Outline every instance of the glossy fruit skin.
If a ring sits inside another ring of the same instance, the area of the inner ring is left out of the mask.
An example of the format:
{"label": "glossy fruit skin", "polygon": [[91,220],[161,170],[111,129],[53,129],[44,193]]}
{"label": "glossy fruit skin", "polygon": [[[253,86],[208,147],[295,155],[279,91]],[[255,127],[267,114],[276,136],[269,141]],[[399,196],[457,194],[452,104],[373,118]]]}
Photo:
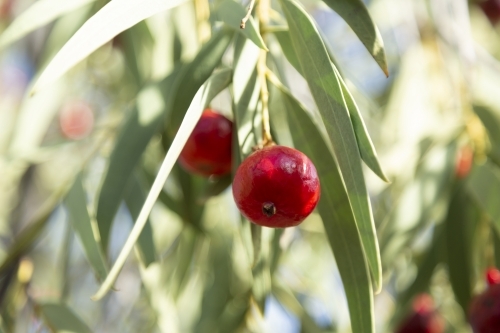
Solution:
{"label": "glossy fruit skin", "polygon": [[400,325],[396,332],[397,333],[443,333],[445,329],[443,320],[436,311],[431,297],[426,294],[421,294],[413,301],[413,311]]}
{"label": "glossy fruit skin", "polygon": [[79,140],[84,138],[89,135],[93,128],[94,122],[94,115],[92,109],[87,103],[80,101],[73,101],[64,105],[59,115],[59,123],[62,134],[67,138],[71,140]]}
{"label": "glossy fruit skin", "polygon": [[306,155],[295,149],[283,146],[273,145],[256,151],[243,161],[237,170],[233,182],[233,196],[238,207],[244,216],[257,225],[276,228],[284,228],[298,225],[315,209],[320,197],[320,182],[314,165]]}
{"label": "glossy fruit skin", "polygon": [[474,333],[495,333],[500,332],[500,284],[496,284],[491,286],[481,294],[475,297],[471,303],[469,311],[469,320]]}
{"label": "glossy fruit skin", "polygon": [[486,0],[479,3],[480,8],[481,8],[484,13],[488,18],[493,25],[497,24],[500,20],[500,0]]}
{"label": "glossy fruit skin", "polygon": [[486,276],[489,286],[483,293],[474,297],[469,308],[469,323],[470,323],[474,333],[495,333],[500,332],[500,284],[498,278],[498,270],[490,268],[486,271]]}
{"label": "glossy fruit skin", "polygon": [[189,172],[206,177],[213,176],[221,176],[230,173],[232,165],[232,139],[233,123],[227,118],[211,109],[205,109],[182,151],[179,157],[179,162],[181,166]]}

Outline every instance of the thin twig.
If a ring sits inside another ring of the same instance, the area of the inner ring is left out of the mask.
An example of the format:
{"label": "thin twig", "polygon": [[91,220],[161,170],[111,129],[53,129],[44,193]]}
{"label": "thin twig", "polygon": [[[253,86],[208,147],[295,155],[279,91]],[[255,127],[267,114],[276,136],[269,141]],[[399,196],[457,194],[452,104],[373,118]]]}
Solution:
{"label": "thin twig", "polygon": [[247,12],[245,16],[241,21],[240,25],[240,29],[244,29],[246,25],[246,23],[249,19],[251,15],[253,8],[255,4],[255,0],[251,0],[251,1],[247,10]]}
{"label": "thin twig", "polygon": [[269,97],[269,93],[267,85],[266,76],[267,69],[266,60],[267,52],[261,49],[257,66],[257,70],[260,83],[260,97],[262,105],[262,131],[263,147],[272,142],[272,138],[271,136],[268,103]]}

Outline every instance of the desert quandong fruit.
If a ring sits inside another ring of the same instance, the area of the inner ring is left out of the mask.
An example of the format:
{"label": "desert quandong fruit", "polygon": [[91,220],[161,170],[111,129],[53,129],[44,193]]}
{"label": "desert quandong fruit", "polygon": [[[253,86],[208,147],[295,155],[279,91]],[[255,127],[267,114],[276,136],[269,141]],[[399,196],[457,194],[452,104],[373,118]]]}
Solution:
{"label": "desert quandong fruit", "polygon": [[412,312],[400,325],[396,331],[396,333],[444,333],[444,322],[443,320],[436,311],[434,305],[432,298],[427,294],[421,294],[414,299],[412,306]]}
{"label": "desert quandong fruit", "polygon": [[231,172],[232,160],[232,134],[233,126],[231,121],[222,115],[211,109],[205,109],[182,151],[179,157],[179,163],[183,168],[192,173],[207,177],[212,175],[217,176],[221,176]]}
{"label": "desert quandong fruit", "polygon": [[496,333],[500,332],[500,271],[494,268],[489,268],[486,273],[486,277],[489,287],[482,293],[474,297],[469,308],[469,321],[474,333]]}
{"label": "desert quandong fruit", "polygon": [[82,139],[89,135],[93,128],[94,122],[94,115],[92,109],[87,103],[80,101],[73,101],[64,105],[59,114],[59,123],[62,134],[67,138],[73,140],[77,140]]}
{"label": "desert quandong fruit", "polygon": [[296,149],[277,145],[272,145],[254,152],[244,160],[237,170],[233,182],[233,196],[240,211],[253,223],[267,227],[282,228],[299,225],[314,209],[320,197],[320,182],[315,167],[308,157]]}

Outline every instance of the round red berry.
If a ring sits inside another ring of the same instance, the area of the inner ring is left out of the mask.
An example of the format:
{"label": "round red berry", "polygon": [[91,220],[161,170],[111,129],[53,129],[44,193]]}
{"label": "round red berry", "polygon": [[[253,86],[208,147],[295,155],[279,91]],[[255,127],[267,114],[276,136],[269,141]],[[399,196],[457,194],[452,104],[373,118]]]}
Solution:
{"label": "round red berry", "polygon": [[233,196],[240,211],[252,222],[262,226],[280,228],[295,226],[301,223],[315,208],[320,197],[320,184],[315,167],[308,157],[298,150],[288,147],[273,145],[256,151],[243,161],[237,170],[233,182]]}
{"label": "round red berry", "polygon": [[94,115],[92,109],[87,103],[79,101],[74,101],[64,105],[60,112],[59,119],[60,128],[63,135],[67,138],[73,140],[79,140],[89,135],[93,128],[94,122]]}
{"label": "round red berry", "polygon": [[455,173],[457,178],[462,179],[464,179],[469,174],[472,167],[473,161],[474,156],[473,151],[469,146],[465,146],[460,149],[458,156],[458,160],[456,166]]}
{"label": "round red berry", "polygon": [[491,267],[493,268],[489,268],[486,273],[486,278],[489,286],[490,285],[500,284],[500,272],[498,269]]}
{"label": "round red berry", "polygon": [[497,24],[500,20],[500,0],[487,0],[479,2],[479,5],[482,10],[487,17],[493,25]]}
{"label": "round red berry", "polygon": [[417,296],[413,303],[412,312],[400,325],[396,332],[399,333],[440,333],[444,332],[444,322],[440,315],[436,312],[432,298],[426,294],[422,294]]}
{"label": "round red berry", "polygon": [[472,327],[474,333],[496,333],[500,332],[500,284],[493,284],[481,294],[473,298],[469,310],[469,321]]}
{"label": "round red berry", "polygon": [[210,109],[205,109],[182,151],[179,157],[179,164],[188,171],[197,174],[208,177],[212,175],[219,176],[230,173],[232,164],[232,122],[221,114],[217,113]]}

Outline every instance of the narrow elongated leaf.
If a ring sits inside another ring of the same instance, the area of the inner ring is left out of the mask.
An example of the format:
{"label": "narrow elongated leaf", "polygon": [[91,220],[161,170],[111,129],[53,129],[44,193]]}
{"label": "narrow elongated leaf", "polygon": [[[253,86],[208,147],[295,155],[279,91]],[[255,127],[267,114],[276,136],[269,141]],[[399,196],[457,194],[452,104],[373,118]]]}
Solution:
{"label": "narrow elongated leaf", "polygon": [[23,37],[29,33],[47,24],[68,13],[97,0],[74,0],[70,1],[64,0],[38,0],[14,20],[0,36],[0,48],[5,46]]}
{"label": "narrow elongated leaf", "polygon": [[379,291],[382,285],[382,275],[379,248],[372,213],[361,166],[361,159],[354,132],[342,92],[340,83],[329,57],[324,44],[312,20],[306,12],[293,0],[280,0],[289,25],[291,39],[302,69],[316,103],[320,112],[337,159],[360,234],[365,252],[372,274],[376,291]]}
{"label": "narrow elongated leaf", "polygon": [[474,105],[474,110],[487,130],[490,141],[492,147],[489,153],[490,158],[498,165],[500,165],[500,116],[488,107],[480,105]]}
{"label": "narrow elongated leaf", "polygon": [[393,324],[398,323],[401,319],[407,309],[407,306],[413,297],[420,293],[428,291],[430,281],[438,264],[444,260],[445,246],[446,238],[444,226],[442,225],[434,230],[433,238],[432,242],[427,251],[423,255],[419,261],[417,274],[414,280],[407,289],[400,293],[397,300],[397,310],[393,317]]}
{"label": "narrow elongated leaf", "polygon": [[51,303],[40,304],[40,309],[43,316],[49,327],[55,332],[89,333],[92,331],[70,308],[63,304]]}
{"label": "narrow elongated leaf", "polygon": [[121,32],[133,26],[139,22],[153,15],[184,3],[187,0],[170,0],[166,1],[152,0],[114,0],[109,2],[98,12],[87,21],[63,47],[55,56],[42,73],[32,90],[33,93],[48,84],[54,81],[64,74],[71,68]]}
{"label": "narrow elongated leaf", "polygon": [[93,229],[92,222],[87,209],[87,198],[82,183],[81,175],[76,178],[74,183],[64,201],[68,211],[69,219],[71,225],[75,231],[82,244],[86,257],[99,279],[104,279],[107,274],[107,268],[98,238],[95,237],[95,233]]}
{"label": "narrow elongated leaf", "polygon": [[227,0],[222,2],[216,10],[216,15],[225,23],[241,32],[256,45],[264,50],[269,51],[263,40],[260,34],[258,25],[255,21],[251,15],[248,20],[244,29],[240,29],[240,24],[241,20],[246,14],[246,10],[241,4],[236,2],[232,0]]}
{"label": "narrow elongated leaf", "polygon": [[342,88],[343,96],[344,96],[354,130],[358,145],[361,157],[366,164],[378,177],[387,182],[389,182],[383,171],[377,156],[377,154],[361,115],[360,111],[346,85],[336,68],[334,68]]}
{"label": "narrow elongated leaf", "polygon": [[116,213],[124,197],[125,188],[132,173],[147,145],[156,131],[162,123],[164,115],[164,103],[160,92],[157,86],[152,85],[145,88],[139,95],[137,101],[137,106],[132,112],[122,129],[109,159],[109,163],[104,180],[102,184],[99,196],[96,215],[103,249],[107,250],[111,227]]}
{"label": "narrow elongated leaf", "polygon": [[178,157],[201,115],[203,110],[208,104],[211,99],[227,87],[227,80],[221,80],[221,76],[224,77],[228,76],[228,71],[222,71],[213,75],[198,91],[194,97],[176,136],[175,137],[167,153],[156,178],[129,236],[126,241],[117,259],[105,280],[97,292],[91,299],[97,300],[101,299],[111,288],[123,267],[127,258],[138,239],[148,219],[148,217]]}
{"label": "narrow elongated leaf", "polygon": [[[358,107],[336,67],[333,64],[333,68],[337,76],[342,89],[342,91],[354,130],[361,157],[368,167],[383,180],[387,182],[388,181],[380,165],[375,148],[371,140]],[[273,32],[277,39],[287,60],[302,74],[302,68],[301,68],[288,31],[284,30]]]}
{"label": "narrow elongated leaf", "polygon": [[461,306],[466,317],[472,294],[473,282],[473,264],[472,260],[473,246],[472,242],[474,236],[476,223],[480,218],[480,213],[472,203],[467,194],[464,190],[463,186],[460,186],[449,204],[448,213],[445,224],[446,234],[447,262],[450,282],[457,301]]}
{"label": "narrow elongated leaf", "polygon": [[[125,201],[134,222],[137,218],[141,208],[144,203],[146,196],[136,173],[129,181],[126,191],[125,197]],[[152,227],[150,223],[146,223],[146,224],[140,235],[137,245],[138,249],[139,257],[146,268],[148,266],[156,260],[156,252],[154,244]]]}
{"label": "narrow elongated leaf", "polygon": [[373,294],[369,271],[357,226],[341,176],[331,151],[318,128],[302,105],[289,94],[282,90],[283,107],[288,111],[288,120],[293,140],[296,148],[306,154],[313,162],[317,170],[321,185],[321,199],[318,205],[318,210],[321,216],[341,276],[348,302],[352,328],[353,332],[374,332],[373,303]]}
{"label": "narrow elongated leaf", "polygon": [[[167,128],[169,136],[164,138],[164,140],[170,140],[175,136],[187,109],[196,93],[203,83],[208,79],[215,69],[221,62],[222,57],[233,37],[235,31],[226,28],[221,30],[214,34],[210,40],[204,45],[192,62],[187,65],[180,74],[173,87],[173,94],[171,94],[173,101],[169,108],[171,108],[171,114],[168,119]],[[164,142],[164,146],[168,147],[169,143]],[[226,80],[226,76],[218,78]]]}
{"label": "narrow elongated leaf", "polygon": [[499,233],[500,231],[500,206],[496,200],[497,196],[500,196],[500,171],[494,164],[487,162],[489,163],[474,167],[469,177],[468,184],[468,189],[479,206],[491,219],[494,226]]}
{"label": "narrow elongated leaf", "polygon": [[383,71],[386,76],[388,76],[388,67],[385,54],[383,42],[382,38],[367,9],[362,0],[322,0],[342,17],[353,30]]}

